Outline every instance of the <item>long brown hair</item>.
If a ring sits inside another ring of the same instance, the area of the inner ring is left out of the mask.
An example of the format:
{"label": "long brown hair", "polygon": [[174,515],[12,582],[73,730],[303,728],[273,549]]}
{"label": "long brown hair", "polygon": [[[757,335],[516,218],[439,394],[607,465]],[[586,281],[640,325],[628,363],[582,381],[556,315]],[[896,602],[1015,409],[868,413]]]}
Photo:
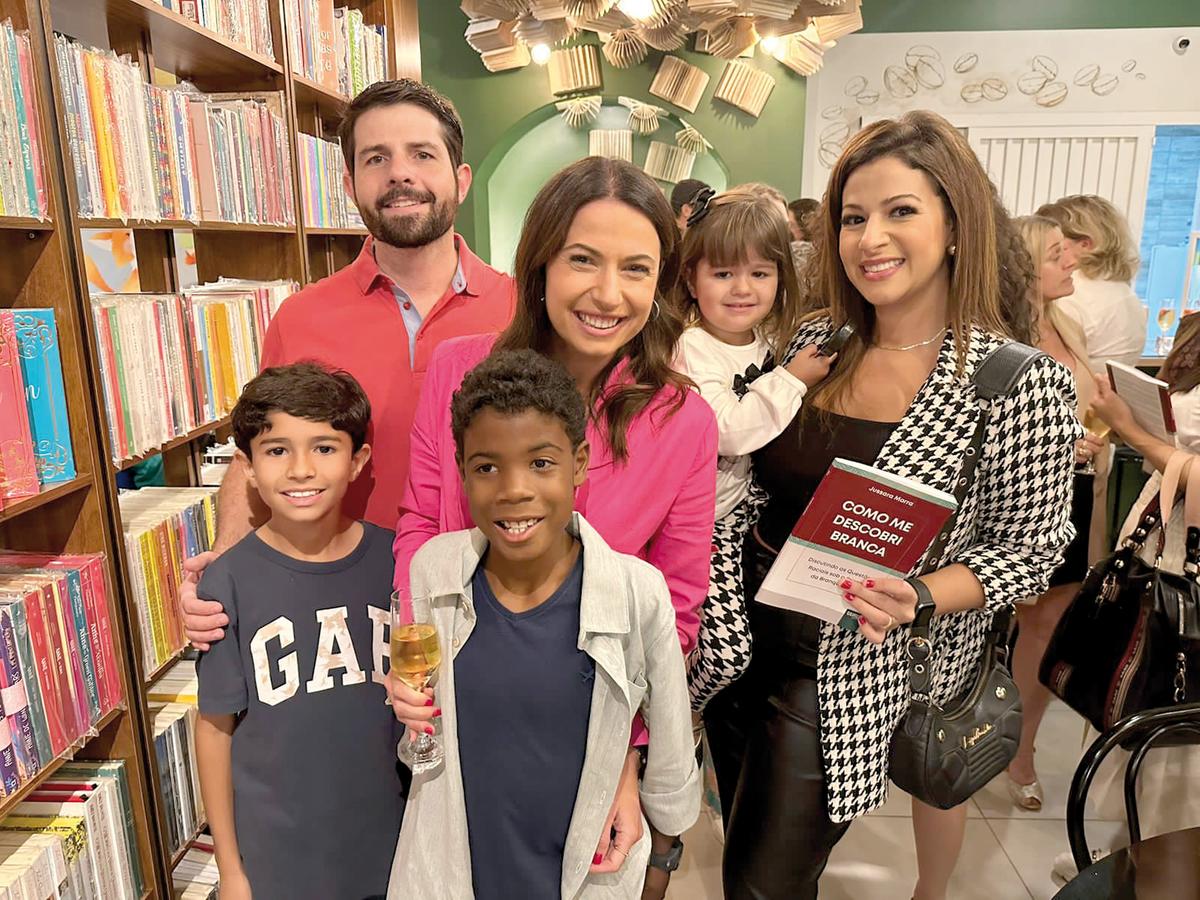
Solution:
{"label": "long brown hair", "polygon": [[[542,187],[527,211],[514,262],[517,302],[514,319],[495,344],[498,351],[532,349],[551,357],[555,333],[545,305],[547,264],[564,246],[571,225],[579,209],[602,198],[618,200],[645,216],[653,225],[660,241],[660,263],[656,294],[665,299],[679,275],[678,231],[670,204],[655,182],[638,167],[623,161],[600,157],[589,157],[563,168]],[[666,408],[668,416],[682,406],[691,381],[671,369],[675,346],[684,326],[674,305],[661,299],[642,330],[619,350],[597,379],[588,403],[594,417],[603,425],[615,459],[624,463],[628,455],[627,432],[631,422],[664,387],[673,389],[674,396]],[[628,359],[631,381],[606,389],[607,378],[621,359]]]}
{"label": "long brown hair", "polygon": [[821,297],[835,326],[852,321],[857,332],[841,353],[839,363],[831,375],[813,388],[805,405],[834,410],[847,395],[855,372],[874,336],[875,317],[873,308],[851,283],[840,258],[839,245],[844,188],[851,174],[864,165],[889,156],[929,176],[942,200],[948,221],[954,230],[955,255],[946,257],[950,270],[949,305],[950,326],[956,341],[959,374],[965,365],[970,329],[974,326],[998,334],[1010,333],[1001,306],[1000,250],[1012,248],[999,243],[996,217],[997,193],[969,144],[959,131],[941,116],[927,111],[912,111],[896,119],[882,120],[864,128],[849,140],[831,173],[824,203],[812,222],[817,239],[808,290]]}
{"label": "long brown hair", "polygon": [[704,217],[688,229],[683,238],[680,266],[681,275],[672,294],[672,301],[689,325],[700,320],[698,304],[688,284],[694,279],[699,262],[706,259],[711,266],[720,267],[744,264],[752,252],[777,266],[778,283],[774,306],[758,328],[778,360],[799,325],[799,289],[786,217],[779,210],[777,201],[769,196],[742,190],[734,190],[717,196],[709,204]]}
{"label": "long brown hair", "polygon": [[1200,384],[1200,314],[1189,314],[1182,317],[1176,331],[1173,347],[1166,359],[1159,374],[1159,378],[1168,383],[1171,394],[1183,393],[1191,390]]}

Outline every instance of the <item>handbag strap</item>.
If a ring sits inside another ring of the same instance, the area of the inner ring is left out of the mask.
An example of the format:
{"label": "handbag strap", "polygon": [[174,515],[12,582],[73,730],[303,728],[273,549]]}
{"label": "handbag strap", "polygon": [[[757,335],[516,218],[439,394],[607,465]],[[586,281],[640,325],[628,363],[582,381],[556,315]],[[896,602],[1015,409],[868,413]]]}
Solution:
{"label": "handbag strap", "polygon": [[[975,428],[954,483],[954,493],[957,503],[956,509],[932,543],[926,555],[921,575],[939,567],[957,518],[957,514],[971,486],[982,452],[982,445],[995,401],[1008,395],[1031,365],[1046,354],[1032,347],[1014,341],[1003,344],[991,352],[977,367],[972,377],[978,408]],[[929,662],[933,652],[931,631],[934,608],[931,602],[922,607],[910,627],[910,633],[906,649],[909,660],[909,679],[913,703],[931,703],[932,668]],[[1004,642],[1007,636],[1012,607],[1008,606],[993,616],[985,652],[995,652]],[[915,577],[909,580],[921,600],[931,600],[927,587]]]}
{"label": "handbag strap", "polygon": [[1186,451],[1176,450],[1170,458],[1164,471],[1158,499],[1161,509],[1162,525],[1164,536],[1170,519],[1179,487],[1182,479],[1185,488],[1184,507],[1184,519],[1186,528],[1184,572],[1194,578],[1200,571],[1200,467],[1194,464],[1195,457]]}

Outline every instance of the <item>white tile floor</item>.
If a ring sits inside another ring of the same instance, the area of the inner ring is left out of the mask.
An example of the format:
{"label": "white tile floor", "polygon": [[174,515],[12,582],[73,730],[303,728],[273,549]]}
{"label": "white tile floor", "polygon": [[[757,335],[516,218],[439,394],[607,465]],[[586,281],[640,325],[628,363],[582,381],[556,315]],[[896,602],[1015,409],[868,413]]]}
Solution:
{"label": "white tile floor", "polygon": [[[1037,764],[1047,799],[1039,814],[1018,810],[1010,801],[1000,778],[970,801],[965,842],[949,891],[950,900],[1048,900],[1059,890],[1049,878],[1054,857],[1068,849],[1065,824],[1066,793],[1083,749],[1084,720],[1059,703],[1049,709],[1039,732]],[[909,897],[917,874],[908,797],[893,787],[887,805],[855,823],[834,851],[820,886],[821,900],[894,900]],[[682,866],[672,881],[667,900],[722,900],[720,881],[720,847],[707,817],[703,817],[685,838],[687,849]],[[1091,847],[1109,846],[1124,827],[1117,821],[1089,811],[1087,833]]]}

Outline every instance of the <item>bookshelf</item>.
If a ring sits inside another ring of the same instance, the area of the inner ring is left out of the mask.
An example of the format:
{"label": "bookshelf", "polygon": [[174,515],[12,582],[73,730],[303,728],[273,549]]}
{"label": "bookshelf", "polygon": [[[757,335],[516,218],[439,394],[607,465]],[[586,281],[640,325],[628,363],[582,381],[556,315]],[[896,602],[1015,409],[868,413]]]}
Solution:
{"label": "bookshelf", "polygon": [[[310,283],[343,267],[357,255],[367,232],[357,228],[308,228],[296,203],[296,226],[205,221],[120,219],[82,215],[72,164],[66,102],[55,50],[55,32],[90,46],[130,56],[146,82],[162,85],[185,79],[205,93],[278,91],[282,94],[292,171],[282,173],[299,201],[298,133],[331,139],[347,99],[293,72],[288,56],[287,30],[296,26],[283,15],[283,0],[267,0],[275,58],[265,57],[162,6],[159,0],[0,0],[0,20],[11,17],[17,29],[31,32],[36,85],[41,113],[39,130],[48,194],[49,218],[0,217],[0,308],[51,306],[56,312],[77,477],[0,508],[0,548],[55,553],[105,553],[107,560],[108,596],[125,703],[99,721],[97,736],[68,751],[0,805],[0,818],[69,758],[124,759],[129,778],[138,853],[147,884],[143,900],[171,898],[172,871],[186,853],[188,841],[172,853],[154,742],[154,723],[146,689],[182,658],[182,647],[149,671],[145,666],[118,501],[117,474],[157,452],[162,454],[166,484],[180,487],[198,485],[204,445],[229,436],[228,418],[206,423],[146,454],[115,463],[101,388],[100,345],[93,321],[85,264],[83,229],[131,229],[143,292],[178,292],[173,231],[183,229],[193,232],[199,281],[230,277]],[[420,77],[416,0],[335,0],[361,11],[364,21],[387,27],[385,54],[389,74]]]}
{"label": "bookshelf", "polygon": [[[107,556],[107,598],[123,702],[96,722],[94,736],[81,738],[42,766],[36,775],[0,803],[0,819],[50,778],[70,759],[118,759],[124,761],[130,788],[136,849],[143,872],[152,873],[157,869],[157,829],[145,762],[143,722],[137,700],[140,685],[129,666],[121,664],[131,656],[118,592],[119,576],[112,563],[116,559],[99,426],[86,350],[87,328],[76,291],[73,235],[69,226],[69,201],[55,160],[62,155],[56,127],[47,32],[40,0],[0,0],[0,20],[11,19],[16,30],[30,34],[32,54],[32,82],[41,117],[35,126],[42,154],[48,220],[0,217],[0,309],[50,307],[54,309],[62,360],[62,375],[77,477],[64,483],[46,486],[37,495],[7,504],[0,512],[0,548],[52,554],[101,552]],[[166,898],[157,881],[148,877],[147,898]]]}

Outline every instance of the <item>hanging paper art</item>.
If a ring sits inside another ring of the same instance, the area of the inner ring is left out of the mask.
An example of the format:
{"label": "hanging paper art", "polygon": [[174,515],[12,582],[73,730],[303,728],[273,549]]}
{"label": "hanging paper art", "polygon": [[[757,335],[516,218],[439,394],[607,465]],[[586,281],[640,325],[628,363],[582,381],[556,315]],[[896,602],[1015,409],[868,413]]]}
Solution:
{"label": "hanging paper art", "polygon": [[726,66],[714,92],[714,98],[730,104],[755,117],[760,115],[775,85],[775,79],[768,74],[747,64],[731,60]]}
{"label": "hanging paper art", "polygon": [[696,128],[685,121],[681,120],[683,128],[676,132],[676,144],[680,147],[691,152],[697,156],[706,154],[713,146]]}
{"label": "hanging paper art", "polygon": [[602,88],[602,81],[599,54],[595,45],[579,45],[568,49],[556,50],[552,53],[547,67],[552,93],[559,96],[577,92],[598,90]]}
{"label": "hanging paper art", "polygon": [[632,163],[633,132],[627,129],[609,130],[602,129],[589,131],[589,155],[609,157]]}
{"label": "hanging paper art", "polygon": [[612,33],[603,44],[603,54],[610,64],[617,68],[628,68],[643,62],[648,52],[648,46],[638,33],[629,29],[622,29]]}
{"label": "hanging paper art", "polygon": [[660,125],[660,116],[664,115],[665,111],[659,107],[632,98],[621,96],[618,102],[630,110],[629,119],[629,128],[636,133],[642,135],[647,135],[657,131]]}
{"label": "hanging paper art", "polygon": [[595,121],[602,106],[602,98],[598,95],[590,95],[557,102],[556,107],[561,113],[563,119],[570,128],[579,129]]}
{"label": "hanging paper art", "polygon": [[668,101],[691,112],[695,112],[711,77],[703,70],[685,62],[677,57],[668,55],[663,58],[657,73],[649,88],[650,94]]}
{"label": "hanging paper art", "polygon": [[681,147],[657,141],[651,141],[644,168],[646,173],[659,180],[673,183],[677,183],[691,177],[696,155],[692,152]]}

